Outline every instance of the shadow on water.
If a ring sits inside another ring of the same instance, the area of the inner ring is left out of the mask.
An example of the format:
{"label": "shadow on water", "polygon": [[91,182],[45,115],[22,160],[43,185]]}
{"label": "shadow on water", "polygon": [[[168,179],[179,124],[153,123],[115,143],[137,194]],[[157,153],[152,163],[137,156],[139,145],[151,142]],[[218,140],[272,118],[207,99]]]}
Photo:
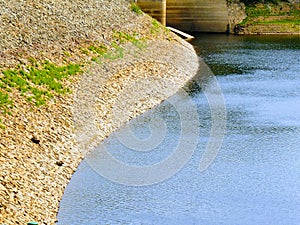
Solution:
{"label": "shadow on water", "polygon": [[[215,75],[242,74],[247,73],[256,68],[256,65],[247,65],[242,63],[243,56],[240,61],[236,62],[230,59],[231,55],[226,54],[230,49],[230,54],[235,54],[240,55],[244,53],[251,57],[251,53],[255,54],[255,50],[264,51],[278,51],[282,50],[285,51],[288,49],[292,51],[300,51],[300,35],[291,35],[287,36],[283,35],[273,35],[243,36],[227,35],[217,34],[213,35],[209,34],[194,34],[197,38],[192,41],[193,46],[194,45],[195,49],[200,56],[204,58],[207,64]],[[227,58],[220,61],[220,57]]]}
{"label": "shadow on water", "polygon": [[[196,136],[192,129],[186,136],[187,141],[191,138],[198,138],[197,148],[187,165],[171,178],[161,183],[143,187],[131,187],[112,182],[102,177],[92,169],[86,161],[82,162],[67,188],[61,202],[58,218],[58,224],[160,224],[164,225],[181,224],[284,224],[297,225],[300,220],[300,147],[300,59],[299,55],[300,45],[299,37],[287,36],[234,36],[201,34],[192,42],[198,53],[210,67],[216,75],[225,97],[227,112],[227,127],[225,141],[220,152],[209,168],[202,173],[197,169],[210,135],[211,121],[211,110],[203,91],[206,87],[190,81],[185,87],[197,109],[198,117],[189,119],[199,121],[200,134]],[[179,143],[182,126],[179,114],[170,102],[166,101],[157,107],[131,121],[130,126],[134,134],[141,139],[147,139],[151,134],[149,124],[153,118],[160,117],[165,124],[167,132],[163,141],[150,152],[140,152],[127,148],[114,134],[104,141],[109,153],[118,159],[132,165],[149,165],[157,163],[169,156]],[[202,75],[208,72],[204,70],[197,79],[204,85],[208,78]],[[186,107],[187,116],[190,109]]]}

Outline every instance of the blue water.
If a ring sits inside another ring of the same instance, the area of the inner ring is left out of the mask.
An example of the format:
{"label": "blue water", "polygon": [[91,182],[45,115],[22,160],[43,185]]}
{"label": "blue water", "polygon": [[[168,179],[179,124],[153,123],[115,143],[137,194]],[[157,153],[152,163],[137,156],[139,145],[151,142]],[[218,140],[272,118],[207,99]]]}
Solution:
{"label": "blue water", "polygon": [[[190,224],[300,224],[300,52],[300,37],[292,37],[256,36],[248,37],[217,35],[198,35],[193,43],[199,55],[204,58],[216,76],[224,94],[227,113],[227,125],[225,138],[221,150],[207,170],[200,172],[198,168],[210,134],[211,116],[208,103],[202,91],[197,88],[191,95],[194,104],[197,108],[200,134],[196,136],[198,145],[190,161],[175,175],[163,182],[149,186],[135,187],[118,184],[104,178],[91,168],[86,160],[82,162],[67,188],[61,202],[57,224],[172,224],[183,225]],[[165,102],[131,122],[131,128],[138,138],[147,138],[150,134],[148,125],[153,117],[160,116],[166,124],[167,133],[160,145],[147,152],[132,151],[119,141],[116,135],[109,137],[104,143],[109,152],[116,158],[132,165],[149,165],[158,163],[171,155],[179,141],[181,125],[179,113],[169,102]],[[189,138],[194,139],[195,135],[191,130]]]}

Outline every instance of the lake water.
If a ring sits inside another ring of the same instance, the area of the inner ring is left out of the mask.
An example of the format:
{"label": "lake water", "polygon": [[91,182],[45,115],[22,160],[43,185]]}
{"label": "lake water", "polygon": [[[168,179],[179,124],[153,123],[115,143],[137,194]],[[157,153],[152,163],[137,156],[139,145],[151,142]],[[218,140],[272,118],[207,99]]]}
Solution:
{"label": "lake water", "polygon": [[[63,225],[90,224],[160,224],[164,225],[213,224],[290,224],[300,224],[300,36],[241,36],[209,35],[201,34],[192,43],[201,57],[203,57],[216,76],[224,95],[227,113],[227,125],[225,138],[219,153],[208,169],[202,172],[198,170],[200,160],[203,155],[210,134],[211,118],[208,102],[201,90],[197,89],[190,94],[198,114],[200,135],[190,132],[190,138],[198,140],[197,147],[190,161],[175,175],[163,182],[149,186],[135,187],[115,183],[101,176],[90,167],[86,160],[82,162],[67,188],[61,202],[57,223]],[[158,163],[170,155],[178,143],[181,127],[180,116],[172,104],[165,102],[131,122],[132,131],[140,138],[147,138],[150,134],[148,123],[155,116],[160,116],[166,124],[167,133],[163,141],[150,152],[133,151],[120,142],[115,134],[103,142],[109,152],[116,158],[129,164],[141,166]]]}

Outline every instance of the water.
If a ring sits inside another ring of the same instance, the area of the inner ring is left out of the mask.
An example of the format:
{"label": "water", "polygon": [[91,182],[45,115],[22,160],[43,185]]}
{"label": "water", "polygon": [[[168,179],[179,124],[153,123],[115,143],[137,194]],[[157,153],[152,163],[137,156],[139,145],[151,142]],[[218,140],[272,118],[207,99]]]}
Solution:
{"label": "water", "polygon": [[[225,97],[227,112],[227,125],[226,136],[221,150],[209,168],[203,172],[198,171],[198,167],[210,134],[211,116],[206,98],[200,90],[196,91],[191,95],[199,115],[200,136],[190,132],[190,139],[198,138],[197,148],[188,164],[174,176],[162,183],[143,187],[132,187],[114,183],[102,177],[92,169],[86,161],[82,162],[67,188],[62,200],[58,217],[59,224],[218,224],[300,224],[300,77],[300,37],[284,37],[264,36],[243,37],[219,35],[199,35],[192,43],[216,75]],[[165,121],[167,133],[162,143],[150,152],[139,152],[130,150],[120,143],[114,134],[105,141],[105,146],[113,156],[131,165],[150,165],[162,161],[172,153],[179,141],[181,125],[178,112],[169,102],[163,104],[131,122],[131,128],[138,137],[147,138],[150,134],[148,123],[154,116],[159,116]]]}

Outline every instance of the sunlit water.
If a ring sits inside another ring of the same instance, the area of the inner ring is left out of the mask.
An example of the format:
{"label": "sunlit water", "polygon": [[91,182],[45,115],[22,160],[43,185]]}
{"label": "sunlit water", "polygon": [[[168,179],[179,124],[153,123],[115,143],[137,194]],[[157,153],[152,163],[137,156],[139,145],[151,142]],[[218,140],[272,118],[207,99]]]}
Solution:
{"label": "sunlit water", "polygon": [[[219,35],[199,35],[193,43],[196,49],[217,76],[225,98],[227,110],[227,131],[223,147],[210,167],[204,173],[197,170],[209,136],[210,126],[210,113],[208,104],[202,92],[193,92],[192,98],[199,112],[200,128],[199,144],[190,162],[176,175],[164,182],[155,185],[143,187],[130,187],[114,183],[102,177],[92,170],[86,162],[82,162],[67,188],[61,202],[58,220],[60,225],[71,224],[179,224],[300,224],[300,54],[300,37],[243,37]],[[147,124],[155,114],[162,117],[166,123],[168,132],[163,142],[151,152],[138,152],[128,149],[113,135],[105,141],[108,151],[117,158],[129,164],[140,165],[149,165],[165,159],[175,148],[180,136],[180,118],[170,103],[164,102],[163,104],[131,122],[133,132],[142,139],[151,135]]]}

